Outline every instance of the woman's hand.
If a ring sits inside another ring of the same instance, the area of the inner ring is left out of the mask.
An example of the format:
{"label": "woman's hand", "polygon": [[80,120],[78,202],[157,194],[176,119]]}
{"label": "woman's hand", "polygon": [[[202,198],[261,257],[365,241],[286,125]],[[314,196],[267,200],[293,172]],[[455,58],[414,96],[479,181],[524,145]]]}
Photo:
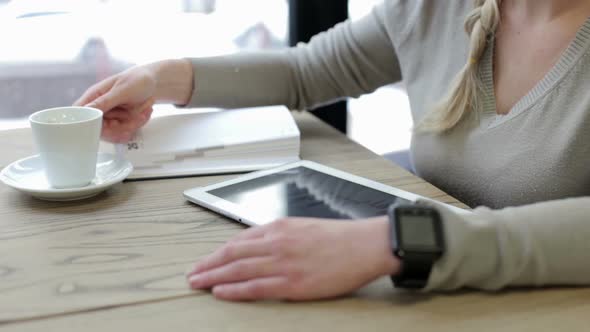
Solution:
{"label": "woman's hand", "polygon": [[381,276],[398,273],[400,266],[399,261],[392,255],[389,244],[389,226],[386,217],[353,221],[291,218],[277,221],[268,225],[251,228],[239,234],[222,247],[198,263],[188,275],[188,281],[193,289],[212,289],[213,294],[220,299],[231,300],[260,300],[265,299],[306,300],[328,298],[350,293]]}
{"label": "woman's hand", "polygon": [[139,66],[130,69],[100,82],[88,89],[80,99],[73,105],[94,107],[104,111],[102,133],[102,137],[108,141],[121,143],[130,140],[136,131],[148,121],[153,111],[152,107],[155,102],[156,76],[148,66]]}
{"label": "woman's hand", "polygon": [[182,104],[188,102],[192,89],[192,69],[190,63],[186,60],[168,60],[147,65],[134,67],[104,80],[89,88],[73,105],[80,106],[86,106],[98,108],[104,112],[104,117],[102,133],[102,137],[108,141],[120,143],[129,141],[138,129],[147,123],[153,111],[153,106],[156,101],[167,101]]}

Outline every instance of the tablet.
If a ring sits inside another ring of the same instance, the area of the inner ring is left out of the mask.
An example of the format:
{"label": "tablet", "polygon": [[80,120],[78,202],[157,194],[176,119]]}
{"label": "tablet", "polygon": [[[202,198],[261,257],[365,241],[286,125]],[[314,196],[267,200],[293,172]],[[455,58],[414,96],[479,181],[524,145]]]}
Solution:
{"label": "tablet", "polygon": [[184,192],[184,197],[192,202],[242,223],[252,226],[266,224],[284,217],[306,217],[336,219],[359,219],[385,215],[390,204],[397,203],[409,203],[424,197],[310,161],[299,161],[275,168],[249,173],[230,180],[204,187],[193,188]]}

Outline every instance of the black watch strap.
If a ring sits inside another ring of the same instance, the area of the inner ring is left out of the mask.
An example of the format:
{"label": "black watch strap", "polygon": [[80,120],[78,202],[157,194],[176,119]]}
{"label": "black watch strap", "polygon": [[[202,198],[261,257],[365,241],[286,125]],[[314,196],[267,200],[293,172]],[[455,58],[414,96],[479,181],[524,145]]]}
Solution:
{"label": "black watch strap", "polygon": [[[389,207],[388,212],[390,227],[390,237],[392,254],[400,259],[401,264],[400,271],[391,277],[391,279],[395,287],[420,289],[427,285],[433,265],[434,265],[444,252],[444,242],[442,221],[440,215],[436,209],[428,206],[412,205],[400,205],[394,204]],[[412,241],[411,236],[416,234],[416,229],[408,228],[411,230],[405,235],[410,237],[404,239],[404,229],[409,225],[408,222],[424,222],[424,220],[430,221],[431,228],[430,233],[435,237],[431,240],[425,243]]]}
{"label": "black watch strap", "polygon": [[405,288],[424,288],[426,285],[430,276],[431,268],[440,255],[429,253],[416,253],[394,252],[393,254],[399,257],[402,262],[401,271],[390,278],[396,287]]}

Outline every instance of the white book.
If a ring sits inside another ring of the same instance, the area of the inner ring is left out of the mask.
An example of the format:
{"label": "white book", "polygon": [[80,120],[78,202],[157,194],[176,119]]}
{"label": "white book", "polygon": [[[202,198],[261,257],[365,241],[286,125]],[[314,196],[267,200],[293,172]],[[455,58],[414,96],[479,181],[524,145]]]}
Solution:
{"label": "white book", "polygon": [[[146,126],[139,131],[134,139],[126,144],[115,145],[114,150],[134,164],[134,170],[128,179],[140,179],[251,171],[274,167],[299,160],[300,146],[300,132],[290,112],[285,107],[265,107],[200,113],[180,114],[159,117],[151,119]],[[101,150],[113,150],[113,146],[102,145]]]}

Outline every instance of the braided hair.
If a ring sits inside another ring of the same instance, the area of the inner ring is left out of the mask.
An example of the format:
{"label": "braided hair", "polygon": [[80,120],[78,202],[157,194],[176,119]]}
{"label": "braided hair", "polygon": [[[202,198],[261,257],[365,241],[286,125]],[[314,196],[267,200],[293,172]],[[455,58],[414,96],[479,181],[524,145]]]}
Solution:
{"label": "braided hair", "polygon": [[500,21],[500,7],[501,0],[475,0],[475,9],[467,17],[465,21],[465,29],[470,39],[469,57],[467,62],[455,78],[448,93],[426,116],[418,125],[416,129],[421,132],[430,132],[441,133],[449,130],[456,126],[465,116],[469,112],[477,112],[481,106],[478,96],[478,90],[481,84],[477,70],[477,66],[486,48],[490,36],[494,35]]}

